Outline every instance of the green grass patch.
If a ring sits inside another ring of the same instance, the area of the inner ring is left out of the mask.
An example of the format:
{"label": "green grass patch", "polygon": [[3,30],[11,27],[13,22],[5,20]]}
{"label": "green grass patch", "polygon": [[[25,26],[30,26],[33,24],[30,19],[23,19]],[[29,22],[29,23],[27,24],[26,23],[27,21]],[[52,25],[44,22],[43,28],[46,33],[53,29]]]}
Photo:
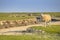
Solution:
{"label": "green grass patch", "polygon": [[[29,18],[34,18],[36,16],[40,16],[40,12],[27,13],[28,12],[23,13],[25,12],[19,13],[21,12],[14,12],[10,13],[6,12],[0,12],[0,20],[18,20],[25,19]],[[45,14],[50,14],[52,16],[56,17],[60,17],[60,12],[42,12]],[[32,16],[27,15],[29,14],[32,14]],[[21,17],[24,16],[26,17]],[[11,16],[13,17],[10,17]],[[16,16],[18,17],[15,17]],[[34,16],[34,17],[33,17],[33,16]]]}
{"label": "green grass patch", "polygon": [[26,16],[24,17],[0,17],[0,20],[19,20],[26,19],[33,18],[35,17]]}
{"label": "green grass patch", "polygon": [[37,27],[35,26],[31,28],[38,30],[43,30],[50,33],[59,33],[60,35],[60,25],[51,25],[51,27],[47,26],[47,27],[38,26]]}
{"label": "green grass patch", "polygon": [[0,40],[60,40],[60,38],[58,36],[50,35],[0,35]]}

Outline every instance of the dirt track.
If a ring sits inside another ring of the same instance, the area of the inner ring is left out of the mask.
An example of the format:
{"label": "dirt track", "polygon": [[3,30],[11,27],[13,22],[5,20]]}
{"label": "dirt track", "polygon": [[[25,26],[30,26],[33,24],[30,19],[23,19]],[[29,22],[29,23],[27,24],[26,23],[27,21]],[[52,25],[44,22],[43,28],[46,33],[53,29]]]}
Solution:
{"label": "dirt track", "polygon": [[[4,29],[0,29],[0,33],[3,32],[13,31],[17,31],[21,30],[19,31],[25,30],[30,27],[35,26],[45,26],[41,23],[39,24],[30,25],[26,26],[16,27]],[[60,25],[60,21],[56,21],[58,22],[52,22],[51,25]]]}

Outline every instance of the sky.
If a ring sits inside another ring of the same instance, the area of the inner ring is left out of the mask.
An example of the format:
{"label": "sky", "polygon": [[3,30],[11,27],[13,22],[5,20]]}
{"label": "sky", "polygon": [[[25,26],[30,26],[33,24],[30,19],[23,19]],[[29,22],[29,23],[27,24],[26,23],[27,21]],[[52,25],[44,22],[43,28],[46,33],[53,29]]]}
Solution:
{"label": "sky", "polygon": [[60,12],[60,0],[0,0],[0,12]]}

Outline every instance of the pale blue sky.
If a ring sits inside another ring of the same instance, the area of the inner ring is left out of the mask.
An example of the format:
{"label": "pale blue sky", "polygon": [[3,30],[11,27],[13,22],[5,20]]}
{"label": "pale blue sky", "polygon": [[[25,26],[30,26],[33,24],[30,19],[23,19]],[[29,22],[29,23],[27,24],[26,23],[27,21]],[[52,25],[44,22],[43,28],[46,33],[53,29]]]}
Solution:
{"label": "pale blue sky", "polygon": [[0,0],[0,12],[60,12],[60,0]]}

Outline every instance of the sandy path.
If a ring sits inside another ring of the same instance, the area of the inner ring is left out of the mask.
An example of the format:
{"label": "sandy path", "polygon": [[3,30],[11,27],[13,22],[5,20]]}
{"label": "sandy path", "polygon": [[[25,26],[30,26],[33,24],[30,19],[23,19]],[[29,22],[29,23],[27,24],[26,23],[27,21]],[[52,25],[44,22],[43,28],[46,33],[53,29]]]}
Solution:
{"label": "sandy path", "polygon": [[4,29],[0,29],[0,32],[4,32],[11,31],[17,31],[21,30],[19,31],[25,30],[30,27],[35,26],[42,26],[42,24],[36,24],[34,25],[30,25],[26,26],[16,27]]}
{"label": "sandy path", "polygon": [[[4,29],[0,29],[0,33],[3,32],[13,31],[17,31],[21,30],[19,31],[25,30],[29,27],[36,26],[43,26],[43,24],[33,24],[35,25],[30,25],[26,26],[16,27]],[[51,25],[60,25],[60,21],[56,22],[52,22]]]}

